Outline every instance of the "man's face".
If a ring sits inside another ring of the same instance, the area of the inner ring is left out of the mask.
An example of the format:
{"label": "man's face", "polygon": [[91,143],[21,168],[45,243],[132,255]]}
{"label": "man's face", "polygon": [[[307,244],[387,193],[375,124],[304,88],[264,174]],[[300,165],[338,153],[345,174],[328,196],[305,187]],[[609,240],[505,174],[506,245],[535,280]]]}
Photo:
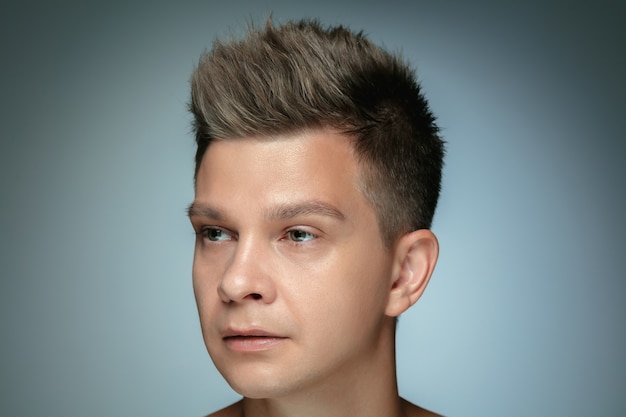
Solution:
{"label": "man's face", "polygon": [[191,220],[197,235],[193,271],[194,286],[205,344],[216,366],[235,390],[247,397],[276,397],[306,389],[345,383],[358,375],[393,337],[393,319],[384,315],[391,284],[392,253],[383,245],[375,213],[357,187],[357,164],[348,138],[327,130],[272,139],[249,138],[214,142],[207,150],[198,173],[195,200],[190,209]]}

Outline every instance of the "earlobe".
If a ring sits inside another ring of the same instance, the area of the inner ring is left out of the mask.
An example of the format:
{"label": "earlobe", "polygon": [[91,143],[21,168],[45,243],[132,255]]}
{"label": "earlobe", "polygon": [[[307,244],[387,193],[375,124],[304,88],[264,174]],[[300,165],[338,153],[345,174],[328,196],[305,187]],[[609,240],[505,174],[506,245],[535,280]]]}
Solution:
{"label": "earlobe", "polygon": [[434,270],[438,255],[439,248],[436,236],[430,230],[420,229],[403,235],[396,245],[394,263],[390,293],[386,312],[387,316],[397,317],[405,311],[419,299],[424,291]]}

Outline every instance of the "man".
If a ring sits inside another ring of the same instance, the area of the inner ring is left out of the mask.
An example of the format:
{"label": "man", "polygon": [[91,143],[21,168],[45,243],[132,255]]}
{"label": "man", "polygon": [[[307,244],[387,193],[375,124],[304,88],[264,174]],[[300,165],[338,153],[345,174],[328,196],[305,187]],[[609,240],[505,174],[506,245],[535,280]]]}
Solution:
{"label": "man", "polygon": [[398,397],[395,367],[395,319],[420,298],[434,269],[439,247],[430,227],[440,189],[443,147],[434,119],[410,69],[401,59],[380,49],[365,38],[342,27],[325,28],[313,20],[251,28],[245,39],[217,43],[202,57],[192,79],[191,110],[195,118],[196,143],[195,198],[188,211],[197,236],[193,269],[193,282],[205,344],[218,370],[243,399],[211,416],[387,417],[436,415]]}

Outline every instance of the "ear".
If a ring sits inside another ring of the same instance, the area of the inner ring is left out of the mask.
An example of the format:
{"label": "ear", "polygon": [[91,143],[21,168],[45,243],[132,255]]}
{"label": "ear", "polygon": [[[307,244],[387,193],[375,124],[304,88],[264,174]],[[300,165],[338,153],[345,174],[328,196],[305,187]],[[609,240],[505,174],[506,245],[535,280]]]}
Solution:
{"label": "ear", "polygon": [[396,317],[405,311],[419,299],[424,291],[434,270],[438,255],[439,247],[436,236],[429,230],[421,229],[403,235],[397,243],[394,252],[394,264],[392,270],[392,280],[390,293],[385,315]]}

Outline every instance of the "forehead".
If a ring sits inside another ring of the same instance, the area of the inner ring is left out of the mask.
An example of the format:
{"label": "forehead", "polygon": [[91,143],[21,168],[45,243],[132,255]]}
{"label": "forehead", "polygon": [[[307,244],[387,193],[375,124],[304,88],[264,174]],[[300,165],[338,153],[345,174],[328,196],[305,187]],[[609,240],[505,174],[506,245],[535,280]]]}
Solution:
{"label": "forehead", "polygon": [[232,205],[273,205],[288,204],[295,200],[309,200],[323,201],[350,209],[359,204],[367,204],[360,191],[358,184],[358,166],[353,150],[351,138],[342,134],[321,130],[267,138],[251,137],[216,141],[209,146],[202,160],[196,183],[196,203]]}

